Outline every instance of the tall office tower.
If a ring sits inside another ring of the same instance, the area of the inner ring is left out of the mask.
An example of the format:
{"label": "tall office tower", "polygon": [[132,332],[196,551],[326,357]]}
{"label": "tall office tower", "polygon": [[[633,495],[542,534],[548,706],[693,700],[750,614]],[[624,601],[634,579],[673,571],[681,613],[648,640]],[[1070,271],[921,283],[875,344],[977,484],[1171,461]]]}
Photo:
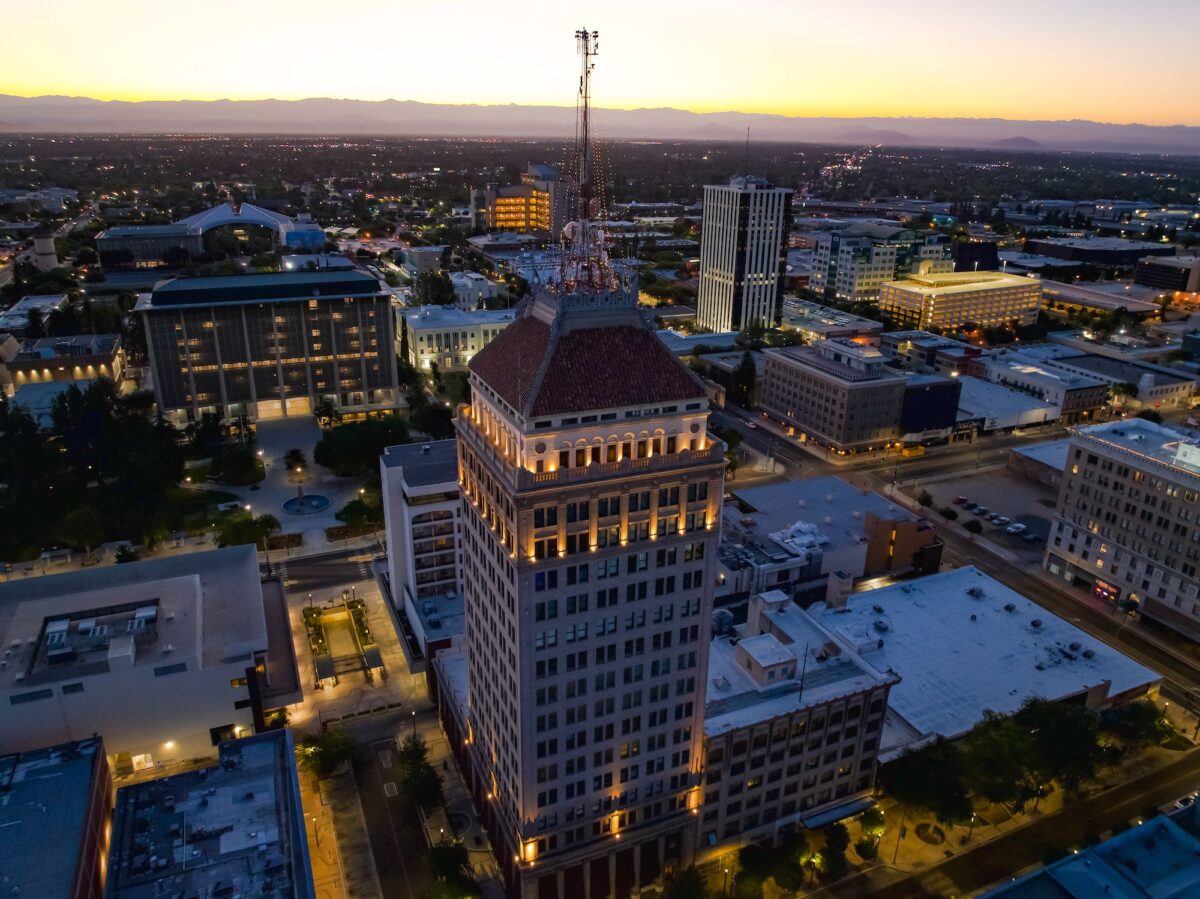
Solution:
{"label": "tall office tower", "polygon": [[492,183],[471,192],[471,224],[475,230],[497,230],[548,235],[556,239],[565,221],[566,212],[559,173],[555,167],[547,164],[529,163],[518,185],[500,186]]}
{"label": "tall office tower", "polygon": [[781,315],[792,190],[773,186],[761,178],[742,176],[731,179],[729,185],[705,185],[700,255],[698,317],[701,325],[717,332],[743,329],[755,324],[770,326],[778,324]]}
{"label": "tall office tower", "polygon": [[590,217],[593,212],[587,100],[596,33],[578,32],[582,54],[576,219],[567,225],[561,281],[537,286],[518,320],[475,356],[469,367],[473,401],[458,412],[467,665],[465,700],[470,779],[512,896],[546,899],[624,895],[687,863],[693,851],[701,785],[703,717],[718,513],[723,481],[723,446],[707,435],[707,401],[702,383],[663,346],[638,313],[636,281],[607,260],[603,231]]}

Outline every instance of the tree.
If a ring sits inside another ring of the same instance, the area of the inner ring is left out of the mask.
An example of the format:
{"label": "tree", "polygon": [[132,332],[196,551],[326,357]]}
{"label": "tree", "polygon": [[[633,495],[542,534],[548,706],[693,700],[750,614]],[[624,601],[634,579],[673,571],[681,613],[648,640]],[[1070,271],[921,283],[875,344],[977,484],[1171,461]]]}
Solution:
{"label": "tree", "polygon": [[301,764],[320,778],[332,775],[340,765],[349,760],[353,753],[356,744],[352,736],[342,728],[333,728],[316,735],[311,735],[305,738],[297,749]]}
{"label": "tree", "polygon": [[1137,417],[1154,423],[1162,423],[1164,419],[1161,413],[1154,409],[1143,409],[1137,413]]}
{"label": "tree", "polygon": [[971,811],[963,776],[963,762],[958,750],[940,736],[935,742],[917,750],[904,753],[884,770],[886,789],[894,798],[903,803],[928,809],[940,822],[947,824],[967,818]]}
{"label": "tree", "polygon": [[114,560],[116,564],[123,564],[138,561],[140,557],[139,553],[129,544],[122,544],[116,551],[114,555]]}
{"label": "tree", "polygon": [[710,894],[703,875],[696,867],[690,867],[672,874],[666,881],[663,899],[708,899]]}
{"label": "tree", "polygon": [[958,519],[959,516],[957,510],[950,506],[946,506],[938,510],[940,515],[947,521],[953,522]]}
{"label": "tree", "polygon": [[379,456],[387,446],[411,443],[408,426],[402,418],[391,416],[384,418],[336,425],[325,432],[314,448],[312,457],[316,463],[343,477],[366,477],[378,472]]}
{"label": "tree", "polygon": [[729,398],[732,403],[747,408],[751,408],[751,398],[756,385],[757,372],[755,362],[751,352],[747,350],[733,373],[730,385]]}
{"label": "tree", "polygon": [[1165,713],[1151,700],[1144,699],[1125,705],[1113,729],[1131,746],[1139,748],[1160,744],[1175,733],[1175,731]]}
{"label": "tree", "polygon": [[262,480],[262,472],[259,459],[251,445],[239,443],[220,447],[213,455],[212,473],[224,482],[235,485],[246,485]]}
{"label": "tree", "polygon": [[414,736],[406,739],[398,752],[404,788],[413,802],[426,812],[432,811],[441,801],[441,777],[428,760],[428,748],[420,738]]}
{"label": "tree", "polygon": [[876,840],[866,837],[861,837],[855,841],[854,848],[859,857],[866,861],[870,861],[877,857],[878,851],[878,844]]}
{"label": "tree", "polygon": [[366,503],[363,499],[357,498],[347,503],[341,510],[336,513],[336,518],[352,528],[360,529],[372,524],[381,525],[383,520],[380,507]]}
{"label": "tree", "polygon": [[323,398],[318,402],[314,408],[314,415],[317,419],[319,426],[323,428],[330,427],[340,422],[341,414],[336,404],[328,398]]}
{"label": "tree", "polygon": [[932,506],[934,500],[932,495],[926,490],[923,489],[917,492],[916,501],[923,507],[928,508]]}
{"label": "tree", "polygon": [[298,448],[292,448],[286,451],[284,458],[284,462],[289,472],[298,469],[307,469],[308,465],[304,452]]}
{"label": "tree", "polygon": [[98,511],[92,505],[81,505],[73,509],[59,523],[59,535],[66,544],[82,549],[87,554],[102,541],[104,522]]}
{"label": "tree", "polygon": [[968,532],[973,535],[977,535],[983,532],[983,528],[980,522],[976,519],[970,519],[964,522],[963,527]]}
{"label": "tree", "polygon": [[254,544],[261,550],[266,548],[267,539],[282,528],[279,520],[271,514],[263,514],[254,519],[248,514],[237,513],[222,519],[218,527],[218,546],[222,547],[239,545]]}
{"label": "tree", "polygon": [[417,276],[415,288],[415,297],[419,305],[453,305],[456,298],[452,282],[447,272],[438,272],[423,272]]}
{"label": "tree", "polygon": [[1109,755],[1099,741],[1099,721],[1095,713],[1083,706],[1071,703],[1058,703],[1038,698],[1029,698],[1015,716],[1019,724],[1030,729],[1034,740],[1033,768],[1040,781],[1056,780],[1066,789],[1076,789],[1084,782],[1093,778]]}
{"label": "tree", "polygon": [[825,827],[823,833],[827,849],[844,853],[850,844],[850,838],[849,831],[845,824],[840,822],[836,822]]}
{"label": "tree", "polygon": [[983,720],[972,729],[963,742],[964,764],[968,783],[975,795],[994,803],[1007,804],[1023,801],[1029,794],[1030,780],[1028,766],[1034,752],[1034,742],[1028,730],[1009,717],[985,709]]}
{"label": "tree", "polygon": [[433,874],[448,885],[471,894],[477,893],[478,889],[474,882],[468,851],[464,844],[458,840],[443,839],[430,848],[430,867]]}

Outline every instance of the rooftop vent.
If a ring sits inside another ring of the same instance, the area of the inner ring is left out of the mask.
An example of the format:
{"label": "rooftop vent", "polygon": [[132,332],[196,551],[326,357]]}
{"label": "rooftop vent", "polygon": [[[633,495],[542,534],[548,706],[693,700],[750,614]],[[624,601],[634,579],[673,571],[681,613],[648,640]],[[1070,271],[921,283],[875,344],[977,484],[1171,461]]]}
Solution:
{"label": "rooftop vent", "polygon": [[977,621],[977,616],[974,612],[970,616],[970,620],[973,622]]}
{"label": "rooftop vent", "polygon": [[880,604],[876,604],[872,606],[874,613],[881,614],[884,612],[884,608]]}
{"label": "rooftop vent", "polygon": [[1086,649],[1082,651],[1082,655],[1085,659],[1089,659],[1094,658],[1095,654],[1094,650],[1090,649]]}
{"label": "rooftop vent", "polygon": [[1015,611],[1016,607],[1014,603],[1009,602],[1004,605],[1004,611],[1011,613]]}
{"label": "rooftop vent", "polygon": [[1036,618],[1031,620],[1031,626],[1036,629],[1041,628],[1043,623],[1040,619]]}
{"label": "rooftop vent", "polygon": [[888,632],[890,628],[889,624],[884,619],[876,619],[873,624],[874,628],[877,632],[884,633]]}
{"label": "rooftop vent", "polygon": [[967,594],[973,598],[980,599],[984,596],[984,592],[979,586],[973,586],[967,590]]}

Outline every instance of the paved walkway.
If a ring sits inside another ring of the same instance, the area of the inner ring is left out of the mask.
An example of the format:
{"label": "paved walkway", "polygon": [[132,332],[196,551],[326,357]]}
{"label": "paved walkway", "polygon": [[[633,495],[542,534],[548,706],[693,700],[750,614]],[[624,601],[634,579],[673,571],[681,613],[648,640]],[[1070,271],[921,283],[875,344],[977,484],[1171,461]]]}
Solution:
{"label": "paved walkway", "polygon": [[333,829],[332,814],[315,776],[300,765],[299,770],[302,805],[305,817],[305,826],[317,899],[351,899],[346,890],[337,838]]}
{"label": "paved walkway", "polygon": [[366,825],[359,799],[354,773],[349,768],[346,772],[319,781],[321,803],[328,811],[342,867],[342,876],[347,895],[353,899],[381,899],[382,895]]}

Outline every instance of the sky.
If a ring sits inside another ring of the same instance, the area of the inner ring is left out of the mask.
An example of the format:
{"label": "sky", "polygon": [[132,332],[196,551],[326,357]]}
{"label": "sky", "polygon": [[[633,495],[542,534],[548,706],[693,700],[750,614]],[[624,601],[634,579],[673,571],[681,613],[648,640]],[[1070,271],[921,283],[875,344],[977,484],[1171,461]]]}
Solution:
{"label": "sky", "polygon": [[923,0],[915,3],[847,0],[603,0],[590,6],[553,0],[512,4],[486,0],[355,0],[349,6],[314,0],[53,0],[15,3],[2,17],[8,38],[0,55],[0,93],[28,96],[59,94],[121,100],[342,97],[369,100],[390,98],[442,103],[573,105],[578,64],[572,34],[581,26],[601,32],[594,92],[598,106],[779,113],[788,115],[993,117],[1200,125],[1200,55],[1193,44],[1200,29],[1200,0]]}

